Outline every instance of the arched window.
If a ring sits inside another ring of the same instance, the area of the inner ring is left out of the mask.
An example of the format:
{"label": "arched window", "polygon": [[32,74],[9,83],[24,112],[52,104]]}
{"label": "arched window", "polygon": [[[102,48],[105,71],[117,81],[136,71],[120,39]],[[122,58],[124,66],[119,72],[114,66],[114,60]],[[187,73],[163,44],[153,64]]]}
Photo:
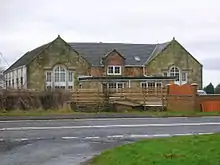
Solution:
{"label": "arched window", "polygon": [[66,69],[65,68],[61,66],[57,66],[54,70],[55,82],[65,82],[66,80]]}
{"label": "arched window", "polygon": [[46,88],[49,89],[58,89],[56,88],[63,89],[73,89],[74,87],[74,71],[72,70],[67,70],[69,69],[64,66],[60,65],[57,65],[51,70],[46,71],[45,74],[45,78]]}
{"label": "arched window", "polygon": [[174,67],[171,67],[169,71],[169,75],[172,76],[176,77],[176,81],[180,81],[180,69],[178,67],[172,66]]}

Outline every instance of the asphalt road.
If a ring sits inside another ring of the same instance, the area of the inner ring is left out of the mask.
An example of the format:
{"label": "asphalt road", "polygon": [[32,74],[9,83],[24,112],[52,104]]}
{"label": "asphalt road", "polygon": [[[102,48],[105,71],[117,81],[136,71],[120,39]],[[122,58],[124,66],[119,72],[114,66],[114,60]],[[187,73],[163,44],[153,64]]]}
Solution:
{"label": "asphalt road", "polygon": [[100,119],[78,119],[72,120],[68,119],[62,120],[29,120],[7,121],[0,121],[0,165],[76,165],[81,163],[104,150],[118,145],[135,141],[142,138],[164,137],[197,134],[206,134],[220,132],[220,117],[211,117],[191,118],[184,117],[180,118],[132,118]]}

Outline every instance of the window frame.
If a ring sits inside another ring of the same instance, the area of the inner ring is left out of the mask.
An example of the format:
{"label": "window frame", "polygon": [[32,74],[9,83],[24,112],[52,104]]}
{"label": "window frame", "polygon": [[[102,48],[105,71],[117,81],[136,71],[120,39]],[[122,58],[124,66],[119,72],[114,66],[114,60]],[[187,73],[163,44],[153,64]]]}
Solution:
{"label": "window frame", "polygon": [[[181,77],[181,81],[183,82],[187,82],[188,80],[188,76],[187,72],[182,72]],[[183,76],[183,75],[185,75],[184,79]]]}
{"label": "window frame", "polygon": [[68,82],[73,82],[74,78],[74,72],[72,71],[68,71]]}
{"label": "window frame", "polygon": [[180,82],[181,78],[181,72],[180,68],[176,66],[171,66],[173,67],[170,67],[169,71],[169,75],[175,77],[176,77],[178,78],[174,81]]}
{"label": "window frame", "polygon": [[[119,65],[109,65],[107,68],[107,75],[121,75],[122,73],[122,67]],[[116,73],[116,68],[119,68],[119,73]],[[111,69],[112,72],[109,72],[111,67],[112,71]]]}
{"label": "window frame", "polygon": [[[143,81],[145,82],[140,82],[140,87],[143,88],[143,83],[144,85],[145,83],[145,87],[144,88],[149,88],[149,84],[154,84],[154,86],[150,86],[150,88],[159,88],[163,87],[163,83],[161,82],[156,82],[158,81],[152,82],[148,81],[150,82],[146,81]],[[159,84],[161,85],[158,85]]]}

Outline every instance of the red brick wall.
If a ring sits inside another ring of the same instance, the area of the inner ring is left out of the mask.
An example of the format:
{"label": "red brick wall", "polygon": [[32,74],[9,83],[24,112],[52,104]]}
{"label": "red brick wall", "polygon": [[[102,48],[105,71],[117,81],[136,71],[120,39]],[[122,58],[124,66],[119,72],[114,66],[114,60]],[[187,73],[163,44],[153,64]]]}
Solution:
{"label": "red brick wall", "polygon": [[104,61],[105,65],[119,65],[124,66],[125,62],[125,59],[116,51],[112,51],[112,52],[108,54]]}
{"label": "red brick wall", "polygon": [[129,67],[131,66],[127,67],[127,65],[124,69],[124,75],[127,76],[143,76],[143,68],[141,67],[137,67],[133,66],[135,67]]}
{"label": "red brick wall", "polygon": [[195,109],[195,101],[192,95],[168,95],[167,98],[167,110],[170,111],[194,111]]}
{"label": "red brick wall", "polygon": [[196,101],[197,85],[195,84],[190,85],[190,84],[181,85],[181,86],[174,84],[170,84],[172,85],[168,85],[167,105],[167,110],[170,111],[195,111],[196,109]]}
{"label": "red brick wall", "polygon": [[98,66],[99,67],[93,66],[91,69],[91,75],[94,76],[103,76],[104,71],[104,67]]}

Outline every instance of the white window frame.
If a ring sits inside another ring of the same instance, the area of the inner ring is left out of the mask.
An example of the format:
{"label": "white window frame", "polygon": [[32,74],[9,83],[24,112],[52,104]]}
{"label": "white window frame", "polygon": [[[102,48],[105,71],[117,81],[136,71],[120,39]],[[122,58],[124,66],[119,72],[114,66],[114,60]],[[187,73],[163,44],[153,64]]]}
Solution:
{"label": "white window frame", "polygon": [[[121,74],[122,70],[121,72],[122,68],[122,67],[118,65],[109,65],[107,68],[107,74],[110,75],[121,75],[122,73]],[[111,66],[113,70],[113,73],[111,73],[110,74],[109,69]],[[119,73],[114,72],[117,70],[114,68],[119,67]]]}
{"label": "white window frame", "polygon": [[68,71],[68,82],[73,82],[74,78],[74,72],[72,71]]}
{"label": "white window frame", "polygon": [[178,78],[179,79],[175,81],[180,82],[181,80],[181,72],[180,68],[176,66],[171,66],[173,67],[170,67],[169,71],[169,75],[172,76],[173,76]]}
{"label": "white window frame", "polygon": [[149,87],[149,83],[154,83],[154,88],[157,88],[157,84],[161,84],[160,87],[164,86],[163,85],[162,82],[155,82],[148,81],[144,82],[140,82],[140,87],[143,88],[143,84],[147,84],[145,85],[147,89]]}
{"label": "white window frame", "polygon": [[[186,72],[182,72],[181,75],[181,82],[182,84],[186,84],[188,81],[188,73]],[[185,74],[185,81],[183,78],[183,74]]]}
{"label": "white window frame", "polygon": [[[116,89],[116,90],[124,88],[125,84],[124,82],[111,82],[107,84],[107,88],[110,89]],[[115,88],[109,88],[109,84],[115,84]],[[119,84],[122,84],[122,88],[119,88]]]}
{"label": "white window frame", "polygon": [[[52,89],[57,89],[59,88],[71,90],[74,88],[74,74],[75,74],[73,70],[69,70],[64,66],[60,65],[56,65],[52,70],[46,70],[45,73],[45,80],[46,88],[49,87],[54,88]],[[48,77],[49,75],[50,77],[50,78]]]}
{"label": "white window frame", "polygon": [[[171,66],[173,67],[170,67],[167,73],[167,76],[175,76],[177,72],[176,73],[176,69],[178,69],[178,76],[179,80],[175,80],[175,83],[181,85],[186,84],[188,81],[188,72],[184,71],[182,71],[179,67],[175,66]],[[186,77],[185,76],[185,80],[183,80],[183,75],[184,73]],[[174,72],[171,72],[172,69],[174,69]],[[173,73],[173,75],[170,74]]]}
{"label": "white window frame", "polygon": [[[46,74],[46,82],[52,82],[52,72],[50,71],[46,71],[45,76]],[[49,78],[49,74],[50,74],[50,78]],[[47,79],[51,79],[49,80]]]}

